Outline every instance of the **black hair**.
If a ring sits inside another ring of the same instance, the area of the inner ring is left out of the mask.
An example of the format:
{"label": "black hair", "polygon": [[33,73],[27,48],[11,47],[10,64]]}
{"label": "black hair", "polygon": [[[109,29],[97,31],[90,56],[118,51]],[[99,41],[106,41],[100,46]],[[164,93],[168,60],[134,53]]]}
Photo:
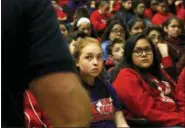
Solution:
{"label": "black hair", "polygon": [[163,30],[165,26],[166,27],[170,24],[172,20],[175,20],[179,22],[180,23],[180,27],[181,27],[183,32],[184,28],[183,30],[184,26],[183,22],[179,19],[179,18],[175,16],[172,16],[170,17],[162,24]]}
{"label": "black hair", "polygon": [[146,24],[143,19],[137,17],[133,17],[135,18],[130,19],[127,24],[127,30],[128,32],[131,31],[132,27],[134,26],[136,22],[140,21],[144,23],[142,24],[144,24],[146,28]]}
{"label": "black hair", "polygon": [[157,5],[162,4],[160,3],[164,3],[168,4],[168,0],[157,0]]}
{"label": "black hair", "polygon": [[138,1],[134,0],[132,2],[132,7],[134,10],[137,9],[138,5],[142,3],[145,4],[143,0],[136,0]]}
{"label": "black hair", "polygon": [[77,41],[78,38],[84,38],[89,36],[85,33],[80,31],[75,31],[77,32],[71,33],[69,34],[68,39],[68,41],[69,45],[72,41],[73,40]]}
{"label": "black hair", "polygon": [[124,40],[118,39],[114,39],[113,41],[109,41],[107,47],[106,48],[108,55],[112,55],[112,50],[113,46],[117,43],[122,44],[120,43],[124,43]]}
{"label": "black hair", "polygon": [[105,30],[102,36],[102,42],[108,40],[109,40],[109,36],[111,32],[111,31],[115,24],[120,24],[123,28],[125,32],[126,37],[127,37],[127,33],[125,25],[123,24],[124,23],[119,20],[115,20],[111,22]]}
{"label": "black hair", "polygon": [[144,32],[146,36],[148,36],[150,32],[154,30],[158,31],[161,35],[163,38],[164,36],[164,31],[161,27],[155,25],[147,27],[145,31]]}
{"label": "black hair", "polygon": [[[148,72],[152,74],[154,76],[160,80],[164,80],[169,81],[162,75],[161,71],[160,64],[156,51],[155,47],[151,41],[143,34],[145,33],[141,33],[141,34],[136,35],[129,38],[126,42],[124,49],[124,53],[123,58],[124,58],[116,68],[115,70],[116,71],[110,72],[115,74],[110,75],[115,77],[111,79],[111,82],[113,82],[117,76],[117,75],[121,69],[126,68],[130,68],[134,70],[141,75],[142,78],[148,83],[150,87],[156,87],[156,86],[151,80],[146,73]],[[141,40],[139,39],[144,39],[148,40],[149,43],[152,49],[153,55],[153,63],[150,67],[146,69],[142,69],[137,66],[133,64],[132,58],[132,54],[135,46],[138,40]]]}

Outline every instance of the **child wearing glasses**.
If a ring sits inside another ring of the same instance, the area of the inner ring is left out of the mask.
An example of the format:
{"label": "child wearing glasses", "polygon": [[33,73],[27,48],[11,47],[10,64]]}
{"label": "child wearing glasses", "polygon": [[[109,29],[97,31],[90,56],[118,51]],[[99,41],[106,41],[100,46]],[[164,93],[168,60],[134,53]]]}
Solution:
{"label": "child wearing glasses", "polygon": [[160,64],[158,61],[157,56],[155,51],[155,47],[151,41],[146,38],[144,34],[140,34],[128,39],[125,45],[124,50],[124,60],[119,64],[117,72],[116,77],[113,82],[113,85],[120,99],[127,109],[124,109],[123,111],[126,118],[134,117],[145,118],[151,125],[156,126],[169,126],[167,127],[176,126],[185,126],[185,115],[184,117],[185,109],[185,103],[183,99],[179,96],[177,91],[175,91],[176,87],[176,83],[171,79],[171,77],[160,68]]}
{"label": "child wearing glasses", "polygon": [[108,59],[108,56],[106,48],[108,44],[110,41],[114,41],[116,39],[125,40],[127,35],[126,28],[124,24],[120,21],[119,20],[116,20],[112,21],[106,29],[102,37],[102,41],[101,46],[103,50],[103,59],[104,61]]}

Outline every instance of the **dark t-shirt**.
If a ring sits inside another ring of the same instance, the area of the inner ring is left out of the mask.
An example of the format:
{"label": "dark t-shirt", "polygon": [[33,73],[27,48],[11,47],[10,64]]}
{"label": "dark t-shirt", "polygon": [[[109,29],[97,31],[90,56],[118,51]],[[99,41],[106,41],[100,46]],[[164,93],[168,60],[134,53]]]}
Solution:
{"label": "dark t-shirt", "polygon": [[86,84],[88,83],[83,82],[85,87],[88,91],[89,92],[92,106],[92,117],[90,127],[103,128],[116,128],[116,125],[114,121],[115,113],[117,111],[121,111],[122,109],[122,107],[119,100],[117,95],[112,85],[107,82],[102,83],[99,79],[96,79],[95,83],[93,86]]}
{"label": "dark t-shirt", "polygon": [[2,52],[2,92],[2,110],[1,108],[2,116],[2,126],[17,126],[21,127],[24,126],[23,99],[23,94],[24,90],[28,88],[28,83],[32,80],[40,76],[51,72],[68,71],[74,71],[74,64],[71,56],[67,47],[68,47],[66,42],[61,34],[55,12],[50,0],[2,0]]}

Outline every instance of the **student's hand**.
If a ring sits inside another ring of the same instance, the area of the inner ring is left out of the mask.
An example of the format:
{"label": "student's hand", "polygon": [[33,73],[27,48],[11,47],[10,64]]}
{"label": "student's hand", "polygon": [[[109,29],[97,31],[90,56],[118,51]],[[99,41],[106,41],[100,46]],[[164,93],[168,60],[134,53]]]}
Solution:
{"label": "student's hand", "polygon": [[168,49],[168,45],[165,43],[159,43],[158,42],[157,47],[159,50],[162,56],[162,57],[166,57],[169,56]]}

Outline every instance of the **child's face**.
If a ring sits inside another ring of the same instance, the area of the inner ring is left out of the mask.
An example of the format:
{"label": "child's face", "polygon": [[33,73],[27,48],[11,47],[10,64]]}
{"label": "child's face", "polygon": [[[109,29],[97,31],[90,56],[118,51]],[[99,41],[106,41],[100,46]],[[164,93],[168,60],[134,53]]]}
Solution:
{"label": "child's face", "polygon": [[160,32],[156,30],[153,30],[149,32],[148,37],[152,42],[156,47],[158,43],[162,43],[163,42],[163,38]]}
{"label": "child's face", "polygon": [[148,41],[149,40],[144,39],[140,39],[137,41],[132,53],[132,60],[133,64],[141,68],[145,69],[150,67],[153,63],[153,54],[152,49]]}
{"label": "child's face", "polygon": [[168,7],[167,3],[163,2],[165,3],[159,3],[157,6],[157,11],[162,14],[166,14],[168,9]]}
{"label": "child's face", "polygon": [[105,4],[102,8],[101,6],[100,9],[102,13],[102,14],[106,14],[109,13],[109,7],[110,9],[109,4]]}
{"label": "child's face", "polygon": [[81,54],[78,60],[77,61],[76,65],[78,66],[80,70],[80,74],[84,77],[89,78],[93,78],[97,77],[101,73],[103,66],[103,60],[102,58],[103,54],[102,50],[98,44],[90,43],[87,45],[81,50]]}
{"label": "child's face", "polygon": [[113,60],[119,61],[123,56],[124,49],[123,48],[123,43],[116,43],[113,45],[112,52],[112,56]]}
{"label": "child's face", "polygon": [[65,26],[66,25],[61,24],[60,27],[61,32],[67,39],[68,35],[68,31]]}
{"label": "child's face", "polygon": [[140,3],[137,7],[135,11],[137,15],[142,16],[143,16],[145,11],[145,7],[144,3]]}
{"label": "child's face", "polygon": [[78,29],[80,31],[86,33],[89,37],[91,34],[91,25],[88,23],[81,23]]}
{"label": "child's face", "polygon": [[172,20],[168,26],[164,28],[164,31],[167,32],[168,36],[170,37],[174,37],[174,38],[178,37],[181,33],[182,30],[181,27],[180,23],[176,20],[174,20],[176,19]]}
{"label": "child's face", "polygon": [[130,10],[132,7],[132,0],[128,0],[124,2],[122,2],[122,6],[127,10]]}
{"label": "child's face", "polygon": [[124,40],[125,38],[125,31],[123,27],[119,24],[115,24],[112,29],[109,35],[109,39],[112,41],[115,39],[119,39]]}
{"label": "child's face", "polygon": [[143,22],[144,21],[137,21],[132,27],[129,33],[131,35],[133,35],[138,34],[143,32],[145,28],[145,26]]}

